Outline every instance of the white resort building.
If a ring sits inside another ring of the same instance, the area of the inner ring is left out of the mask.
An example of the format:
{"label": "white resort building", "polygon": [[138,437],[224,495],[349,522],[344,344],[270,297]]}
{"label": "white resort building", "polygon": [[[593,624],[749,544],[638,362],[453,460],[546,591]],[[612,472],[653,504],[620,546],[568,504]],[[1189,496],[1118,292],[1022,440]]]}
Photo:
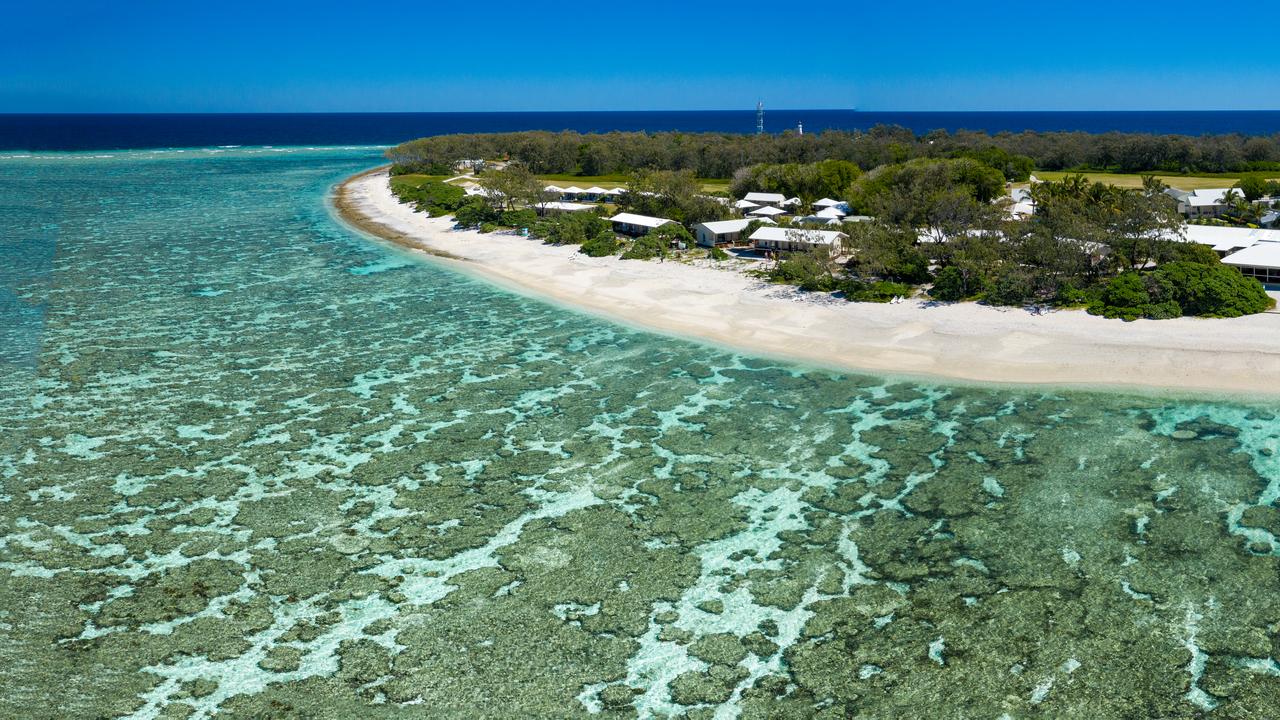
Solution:
{"label": "white resort building", "polygon": [[1233,190],[1228,188],[1216,189],[1203,189],[1191,191],[1186,191],[1170,188],[1164,192],[1175,199],[1178,204],[1178,211],[1186,217],[1191,219],[1202,218],[1215,218],[1220,216],[1230,208],[1226,195]]}
{"label": "white resort building", "polygon": [[695,225],[694,232],[697,244],[706,247],[731,244],[742,242],[741,235],[748,225],[754,222],[773,224],[773,221],[767,218],[744,218],[731,220],[706,222]]}
{"label": "white resort building", "polygon": [[847,236],[843,232],[825,230],[776,227],[763,227],[757,229],[749,238],[758,250],[779,252],[805,250],[821,247],[836,249]]}
{"label": "white resort building", "polygon": [[644,235],[652,230],[674,221],[667,219],[628,213],[620,213],[610,218],[610,220],[616,233],[636,237]]}

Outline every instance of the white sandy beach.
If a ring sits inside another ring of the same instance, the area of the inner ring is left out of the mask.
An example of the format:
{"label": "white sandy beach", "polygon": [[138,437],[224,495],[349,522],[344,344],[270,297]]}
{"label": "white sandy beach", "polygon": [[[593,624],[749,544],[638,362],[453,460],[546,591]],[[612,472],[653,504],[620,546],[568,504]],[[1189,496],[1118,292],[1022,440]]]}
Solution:
{"label": "white sandy beach", "polygon": [[338,189],[338,212],[358,227],[404,246],[449,256],[439,260],[523,293],[558,301],[634,326],[714,343],[749,352],[838,368],[984,382],[1124,386],[1179,392],[1190,391],[1251,395],[1280,393],[1280,314],[1264,314],[1229,320],[1188,318],[1127,323],[1067,310],[1037,316],[1019,309],[998,309],[970,303],[937,305],[916,301],[893,305],[847,302],[767,284],[737,272],[672,262],[663,263],[586,257],[574,247],[557,247],[510,235],[455,231],[450,220],[429,218],[398,202],[390,190],[385,170],[353,177]]}

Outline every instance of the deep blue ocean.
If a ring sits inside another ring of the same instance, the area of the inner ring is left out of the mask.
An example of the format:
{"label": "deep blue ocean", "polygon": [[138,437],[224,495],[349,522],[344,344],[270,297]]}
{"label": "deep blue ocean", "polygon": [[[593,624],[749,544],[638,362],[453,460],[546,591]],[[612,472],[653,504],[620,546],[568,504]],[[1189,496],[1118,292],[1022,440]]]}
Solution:
{"label": "deep blue ocean", "polygon": [[[0,150],[65,151],[253,145],[283,146],[388,145],[417,137],[466,132],[503,132],[529,130],[624,131],[755,132],[755,110],[736,111],[429,113],[254,114],[140,114],[0,115]],[[766,131],[780,132],[803,123],[806,131],[867,129],[879,125],[899,125],[920,133],[941,129],[1004,132],[1038,131],[1129,132],[1196,135],[1221,134],[1272,135],[1280,132],[1280,111],[1074,112],[860,112],[845,110],[766,110]]]}

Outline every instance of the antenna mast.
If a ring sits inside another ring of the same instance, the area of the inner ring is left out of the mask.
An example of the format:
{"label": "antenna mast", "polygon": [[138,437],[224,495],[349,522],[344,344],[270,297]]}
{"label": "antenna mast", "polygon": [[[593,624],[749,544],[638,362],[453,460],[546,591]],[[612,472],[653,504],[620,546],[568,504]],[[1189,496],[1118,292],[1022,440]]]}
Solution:
{"label": "antenna mast", "polygon": [[756,128],[757,134],[764,134],[765,130],[764,121],[764,106],[762,101],[757,103],[757,115]]}

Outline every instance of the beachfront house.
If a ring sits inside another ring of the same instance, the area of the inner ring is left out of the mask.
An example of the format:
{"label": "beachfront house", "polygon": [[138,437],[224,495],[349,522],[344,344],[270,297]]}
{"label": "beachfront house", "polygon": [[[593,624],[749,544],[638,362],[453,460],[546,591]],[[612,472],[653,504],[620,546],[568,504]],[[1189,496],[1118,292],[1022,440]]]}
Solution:
{"label": "beachfront house", "polygon": [[644,235],[652,230],[674,221],[667,219],[653,217],[629,213],[620,213],[610,218],[614,231],[620,234],[636,237]]}
{"label": "beachfront house", "polygon": [[760,227],[749,238],[757,249],[766,252],[781,252],[809,250],[818,247],[828,247],[835,253],[839,251],[841,243],[847,237],[844,233],[836,231],[789,227]]}
{"label": "beachfront house", "polygon": [[1270,241],[1262,241],[1244,249],[1226,256],[1221,260],[1225,264],[1235,267],[1246,276],[1255,278],[1263,283],[1271,285],[1280,285],[1280,242]]}
{"label": "beachfront house", "polygon": [[1229,193],[1238,192],[1228,188],[1214,189],[1203,189],[1188,191],[1171,188],[1164,192],[1178,202],[1178,211],[1186,217],[1191,219],[1202,218],[1217,218],[1231,208],[1227,198]]}
{"label": "beachfront house", "polygon": [[701,223],[694,226],[694,233],[697,244],[704,247],[738,244],[742,241],[741,235],[748,225],[755,221],[773,225],[773,221],[766,218],[745,218],[739,219]]}

